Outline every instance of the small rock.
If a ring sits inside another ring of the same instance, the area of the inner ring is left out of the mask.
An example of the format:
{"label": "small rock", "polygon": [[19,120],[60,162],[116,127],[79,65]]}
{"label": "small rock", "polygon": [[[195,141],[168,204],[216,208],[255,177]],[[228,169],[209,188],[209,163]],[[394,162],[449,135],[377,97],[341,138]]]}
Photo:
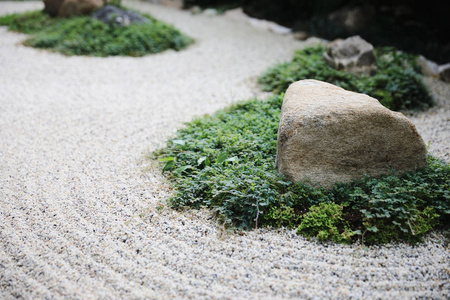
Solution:
{"label": "small rock", "polygon": [[309,36],[307,32],[303,31],[298,31],[300,32],[295,32],[293,35],[295,39],[303,41],[307,39],[308,39]]}
{"label": "small rock", "polygon": [[330,43],[327,51],[323,56],[328,65],[336,69],[351,72],[358,74],[362,73],[369,74],[373,72],[376,68],[375,64],[376,60],[373,46],[359,36],[353,36],[344,40],[338,39]]}
{"label": "small rock", "polygon": [[448,64],[440,65],[438,69],[439,77],[442,81],[446,82],[450,82],[450,63],[446,63]]}
{"label": "small rock", "polygon": [[117,7],[111,5],[107,5],[92,14],[92,18],[97,19],[107,24],[113,21],[117,24],[121,26],[125,26],[129,25],[133,23],[143,23],[150,22],[150,20],[137,13],[123,10]]}
{"label": "small rock", "polygon": [[278,171],[286,176],[288,180],[295,182],[309,182],[314,185],[330,187],[339,182],[349,182],[360,179],[365,175],[376,176],[390,173],[392,169],[399,175],[407,171],[413,170],[426,166],[427,162],[427,153],[426,146],[413,124],[403,114],[391,111],[380,104],[378,100],[363,94],[347,91],[331,84],[315,80],[303,80],[291,84],[285,95],[281,111],[281,117],[278,134],[276,164]]}
{"label": "small rock", "polygon": [[209,9],[206,9],[203,11],[203,15],[210,17],[214,16],[218,14],[217,11],[217,10],[211,8],[207,8]]}
{"label": "small rock", "polygon": [[423,75],[433,77],[439,77],[439,67],[436,63],[425,58],[424,56],[420,55],[416,60],[417,63],[421,68]]}
{"label": "small rock", "polygon": [[200,7],[198,6],[193,6],[188,10],[192,13],[190,14],[196,15],[201,13],[202,11]]}

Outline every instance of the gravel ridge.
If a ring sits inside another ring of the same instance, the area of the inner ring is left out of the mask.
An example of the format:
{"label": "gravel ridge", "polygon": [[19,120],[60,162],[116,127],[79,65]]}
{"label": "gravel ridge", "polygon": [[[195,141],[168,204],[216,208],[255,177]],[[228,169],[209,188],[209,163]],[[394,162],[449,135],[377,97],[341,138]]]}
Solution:
{"label": "gravel ridge", "polygon": [[[306,44],[285,36],[275,35],[220,16],[193,16],[186,12],[147,3],[125,1],[126,5],[142,10],[170,23],[196,39],[196,44],[181,52],[170,51],[141,58],[116,58],[66,57],[60,54],[28,48],[19,44],[26,36],[0,29],[0,299],[280,299],[289,298],[312,299],[413,299],[417,298],[446,299],[450,298],[450,253],[442,233],[433,233],[419,246],[392,244],[380,247],[349,246],[317,243],[296,235],[294,230],[257,230],[240,234],[229,234],[212,220],[208,211],[175,212],[165,207],[164,201],[172,192],[158,170],[145,159],[145,154],[160,147],[169,136],[194,116],[212,112],[236,101],[260,95],[254,79],[271,64],[291,59],[294,50]],[[438,86],[438,104],[436,109],[410,117],[426,141],[434,140],[430,151],[448,160],[448,85],[431,80],[429,84]],[[43,8],[41,2],[0,2],[0,14]]]}

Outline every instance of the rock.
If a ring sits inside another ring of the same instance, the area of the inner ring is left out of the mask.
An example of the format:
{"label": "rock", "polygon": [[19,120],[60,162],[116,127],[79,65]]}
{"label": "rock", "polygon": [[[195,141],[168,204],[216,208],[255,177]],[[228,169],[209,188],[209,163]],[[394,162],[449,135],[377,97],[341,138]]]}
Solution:
{"label": "rock", "polygon": [[150,20],[137,13],[123,10],[117,7],[111,5],[107,5],[92,14],[92,18],[97,19],[107,24],[108,24],[112,21],[121,26],[126,26],[132,23],[143,23],[150,22]]}
{"label": "rock", "polygon": [[64,0],[44,0],[44,12],[48,14],[53,17],[54,17],[58,16],[59,10]]}
{"label": "rock", "polygon": [[72,16],[76,16],[87,15],[91,13],[95,10],[103,6],[103,0],[64,0],[59,10],[58,15],[59,17],[66,18]]}
{"label": "rock", "polygon": [[315,80],[302,80],[291,84],[284,97],[278,134],[276,164],[278,171],[286,176],[288,180],[295,182],[309,182],[314,185],[328,188],[339,182],[347,183],[361,178],[365,175],[376,176],[390,173],[392,168],[399,175],[407,171],[425,167],[427,163],[427,153],[426,146],[415,127],[403,114],[391,111],[381,105],[379,101],[366,95],[348,91],[328,83]]}
{"label": "rock", "polygon": [[307,32],[303,31],[298,31],[300,32],[295,32],[293,35],[294,38],[298,40],[304,41],[304,40],[308,39],[309,36]]}
{"label": "rock", "polygon": [[446,63],[448,64],[440,65],[438,69],[439,77],[442,81],[446,82],[450,82],[450,63]]}
{"label": "rock", "polygon": [[359,74],[361,73],[368,74],[372,73],[376,68],[375,64],[376,60],[373,46],[359,36],[353,36],[344,40],[338,39],[330,43],[327,51],[323,56],[328,65],[339,70],[343,70]]}
{"label": "rock", "polygon": [[196,15],[201,13],[202,11],[200,7],[198,6],[193,6],[188,10],[192,13],[190,14]]}
{"label": "rock", "polygon": [[437,77],[439,76],[439,72],[438,70],[439,66],[434,62],[426,59],[424,56],[420,55],[416,60],[417,64],[421,67],[421,72],[422,70],[423,75],[433,77]]}
{"label": "rock", "polygon": [[212,8],[207,8],[209,9],[205,9],[203,12],[203,15],[210,17],[215,16],[218,14],[217,10]]}
{"label": "rock", "polygon": [[360,6],[352,7],[347,6],[340,9],[329,14],[328,19],[331,23],[333,25],[339,28],[348,34],[354,34],[361,31],[365,29],[368,24],[374,19],[376,12],[375,7],[369,4]]}

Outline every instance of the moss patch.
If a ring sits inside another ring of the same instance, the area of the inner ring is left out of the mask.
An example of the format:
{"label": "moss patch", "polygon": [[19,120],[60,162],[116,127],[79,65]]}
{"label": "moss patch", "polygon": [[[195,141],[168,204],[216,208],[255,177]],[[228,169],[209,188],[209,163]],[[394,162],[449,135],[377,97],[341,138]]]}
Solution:
{"label": "moss patch", "polygon": [[164,51],[168,49],[180,50],[191,44],[194,41],[173,27],[155,19],[148,15],[143,15],[152,21],[150,23],[134,24],[123,27],[113,24],[106,24],[86,16],[66,19],[53,18],[40,11],[8,15],[0,18],[0,25],[6,25],[11,30],[33,35],[24,42],[27,46],[55,51],[68,55],[104,56],[141,56]]}
{"label": "moss patch", "polygon": [[[200,208],[207,207],[215,211],[217,216],[231,227],[245,229],[265,226],[298,228],[298,232],[305,235],[347,243],[361,239],[366,243],[372,244],[399,241],[417,242],[429,231],[440,226],[450,226],[450,165],[431,157],[427,168],[398,177],[390,174],[376,178],[367,177],[350,184],[338,184],[331,189],[315,188],[303,183],[292,183],[285,180],[275,169],[276,143],[282,96],[276,96],[267,101],[250,100],[219,111],[213,115],[197,119],[187,124],[186,128],[178,131],[176,137],[168,141],[168,146],[153,154],[160,160],[163,171],[176,187],[176,194],[169,202],[173,208],[180,209],[185,207]],[[331,213],[333,222],[328,223],[327,218]]]}
{"label": "moss patch", "polygon": [[325,48],[318,46],[304,49],[296,52],[292,61],[274,66],[265,72],[258,80],[266,91],[277,93],[285,92],[291,83],[304,79],[315,79],[327,82],[352,91],[366,94],[379,100],[382,105],[392,110],[411,109],[421,109],[432,105],[433,100],[427,88],[423,82],[419,69],[415,62],[415,56],[398,52],[393,48],[385,47],[376,50],[377,62],[377,70],[375,76],[357,76],[348,72],[336,70],[328,66],[322,58]]}

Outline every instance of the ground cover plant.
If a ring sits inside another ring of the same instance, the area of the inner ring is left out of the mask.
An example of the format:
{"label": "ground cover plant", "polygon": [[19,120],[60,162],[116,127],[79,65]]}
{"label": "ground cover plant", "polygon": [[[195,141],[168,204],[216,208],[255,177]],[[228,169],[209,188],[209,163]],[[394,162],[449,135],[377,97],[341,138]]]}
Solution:
{"label": "ground cover plant", "polygon": [[392,110],[413,109],[420,109],[432,105],[432,98],[422,79],[419,68],[415,62],[415,56],[399,52],[390,47],[376,48],[377,66],[376,75],[370,76],[366,75],[358,76],[348,72],[336,70],[327,65],[322,56],[326,50],[323,46],[318,46],[296,51],[292,61],[277,65],[269,69],[258,79],[264,90],[279,93],[284,92],[291,83],[303,79],[315,79],[331,83],[345,89],[369,95],[379,100],[381,104]]}
{"label": "ground cover plant", "polygon": [[369,244],[405,240],[411,242],[420,241],[424,234],[437,227],[450,224],[450,165],[431,157],[427,168],[397,178],[394,173],[377,178],[367,177],[351,184],[340,184],[331,189],[315,188],[305,184],[288,182],[275,170],[276,143],[282,96],[275,96],[267,101],[250,100],[217,112],[213,115],[195,119],[168,141],[167,147],[153,153],[161,162],[162,170],[174,184],[176,191],[174,197],[169,200],[170,206],[177,209],[209,207],[218,217],[232,228],[247,229],[265,226],[297,228],[298,233],[324,240],[332,240],[342,243],[350,243],[360,239]]}
{"label": "ground cover plant", "polygon": [[88,16],[74,17],[66,19],[53,18],[41,11],[35,11],[26,13],[8,15],[0,18],[0,25],[6,25],[11,30],[33,35],[23,43],[28,46],[56,51],[69,55],[82,55],[103,57],[108,56],[142,56],[148,54],[161,52],[168,49],[181,50],[194,41],[173,27],[144,14],[151,22],[131,25],[122,27],[114,23],[106,24]]}

